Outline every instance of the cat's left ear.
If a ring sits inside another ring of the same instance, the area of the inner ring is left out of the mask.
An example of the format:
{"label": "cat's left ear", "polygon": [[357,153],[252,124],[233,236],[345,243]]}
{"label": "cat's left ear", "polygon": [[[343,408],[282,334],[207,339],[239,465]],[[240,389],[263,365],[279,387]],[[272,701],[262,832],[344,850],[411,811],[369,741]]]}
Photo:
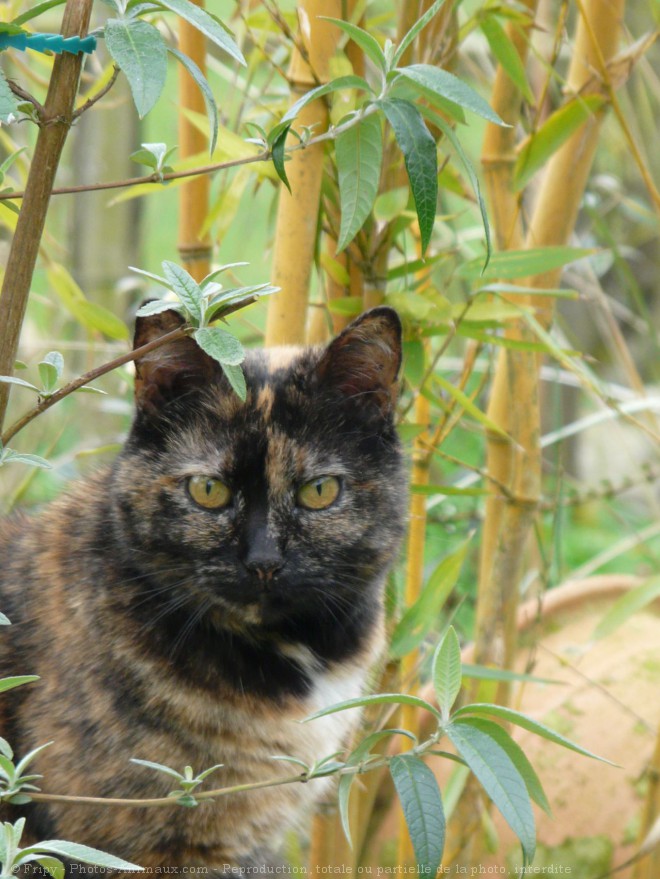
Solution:
{"label": "cat's left ear", "polygon": [[319,363],[318,372],[322,382],[334,387],[347,397],[366,403],[375,402],[383,414],[390,414],[395,406],[398,390],[398,375],[401,363],[402,341],[402,331],[400,319],[395,311],[388,307],[377,307],[366,312],[349,325],[327,348]]}
{"label": "cat's left ear", "polygon": [[[217,373],[215,361],[203,352],[192,338],[185,336],[156,348],[136,360],[135,398],[137,407],[149,414],[155,414],[165,405],[193,388],[209,383]],[[184,326],[184,319],[177,311],[169,310],[156,314],[137,318],[134,339],[134,350]]]}

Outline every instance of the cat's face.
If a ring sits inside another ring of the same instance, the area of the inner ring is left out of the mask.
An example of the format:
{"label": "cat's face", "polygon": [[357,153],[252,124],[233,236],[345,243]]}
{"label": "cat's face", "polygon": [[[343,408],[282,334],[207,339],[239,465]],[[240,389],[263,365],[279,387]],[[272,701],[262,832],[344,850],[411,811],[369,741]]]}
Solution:
{"label": "cat's face", "polygon": [[[325,349],[282,349],[250,353],[243,366],[249,394],[244,404],[230,388],[219,367],[189,339],[159,348],[137,364],[137,414],[131,437],[116,467],[113,495],[132,566],[147,576],[154,592],[161,588],[162,610],[256,637],[279,637],[291,642],[310,641],[312,629],[330,652],[339,632],[366,624],[378,614],[383,577],[396,552],[402,532],[405,495],[401,456],[392,418],[400,359],[400,326],[394,311],[378,308],[362,317]],[[136,347],[176,327],[178,316],[170,312],[139,321]]]}

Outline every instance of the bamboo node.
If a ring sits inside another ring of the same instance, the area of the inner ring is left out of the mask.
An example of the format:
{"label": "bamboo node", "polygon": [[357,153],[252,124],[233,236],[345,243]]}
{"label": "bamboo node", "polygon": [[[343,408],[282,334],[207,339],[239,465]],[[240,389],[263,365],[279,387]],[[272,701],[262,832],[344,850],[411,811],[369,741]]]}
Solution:
{"label": "bamboo node", "polygon": [[212,245],[188,244],[179,244],[177,248],[179,252],[182,262],[190,262],[199,260],[210,259],[212,256]]}

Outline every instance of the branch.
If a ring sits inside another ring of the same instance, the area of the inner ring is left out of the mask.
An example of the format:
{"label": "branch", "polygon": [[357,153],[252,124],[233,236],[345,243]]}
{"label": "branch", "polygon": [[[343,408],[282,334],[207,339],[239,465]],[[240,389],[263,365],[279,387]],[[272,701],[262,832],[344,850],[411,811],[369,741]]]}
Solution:
{"label": "branch", "polygon": [[111,77],[107,84],[95,95],[91,98],[87,99],[73,114],[73,120],[77,120],[82,114],[90,109],[110,91],[116,82],[120,72],[120,68],[114,64],[112,76]]}
{"label": "branch", "polygon": [[45,108],[33,95],[21,87],[19,84],[12,80],[6,80],[12,93],[22,101],[32,104],[35,108],[39,121],[42,121],[45,115]]}
{"label": "branch", "polygon": [[[58,402],[84,386],[124,364],[136,360],[167,343],[177,341],[190,333],[191,327],[181,327],[173,331],[87,372],[68,383],[48,397],[40,399],[38,403],[15,422],[4,432],[0,440],[4,446],[21,430],[42,413]],[[225,309],[219,317],[224,317],[255,302],[258,297],[253,296]]]}

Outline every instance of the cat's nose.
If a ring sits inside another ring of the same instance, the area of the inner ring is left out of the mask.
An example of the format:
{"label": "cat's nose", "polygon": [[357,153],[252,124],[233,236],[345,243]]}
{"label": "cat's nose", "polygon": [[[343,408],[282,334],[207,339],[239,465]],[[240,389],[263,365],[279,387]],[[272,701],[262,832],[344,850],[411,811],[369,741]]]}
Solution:
{"label": "cat's nose", "polygon": [[272,581],[276,573],[282,568],[284,561],[279,552],[266,553],[260,552],[250,552],[244,560],[244,565],[251,573],[256,575],[264,584]]}

